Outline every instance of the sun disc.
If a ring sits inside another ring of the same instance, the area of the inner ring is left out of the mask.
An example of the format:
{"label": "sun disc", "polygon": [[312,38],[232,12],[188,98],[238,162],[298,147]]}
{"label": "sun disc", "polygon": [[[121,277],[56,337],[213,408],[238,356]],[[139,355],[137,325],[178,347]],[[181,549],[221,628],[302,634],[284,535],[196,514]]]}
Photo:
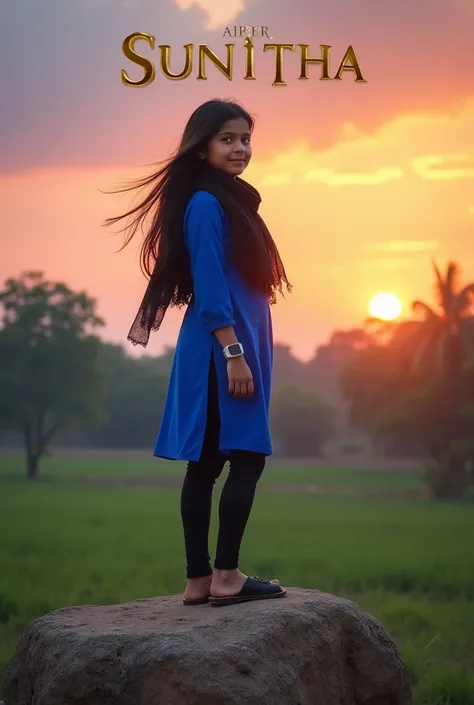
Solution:
{"label": "sun disc", "polygon": [[369,306],[370,314],[376,318],[388,321],[396,319],[400,314],[402,310],[402,305],[400,299],[395,294],[387,292],[382,292],[375,295],[371,300]]}

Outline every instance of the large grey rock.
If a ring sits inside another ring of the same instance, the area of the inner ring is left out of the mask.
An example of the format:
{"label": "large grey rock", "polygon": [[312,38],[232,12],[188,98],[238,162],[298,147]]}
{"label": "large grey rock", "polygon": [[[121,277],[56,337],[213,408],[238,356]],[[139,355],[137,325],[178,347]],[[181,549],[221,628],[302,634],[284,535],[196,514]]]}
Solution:
{"label": "large grey rock", "polygon": [[24,632],[7,669],[5,688],[5,705],[348,705],[408,705],[412,703],[409,675],[396,646],[380,622],[350,601],[317,591],[291,588],[287,598],[241,604],[229,607],[183,607],[180,596],[158,597],[112,606],[82,606],[59,609],[32,622]]}

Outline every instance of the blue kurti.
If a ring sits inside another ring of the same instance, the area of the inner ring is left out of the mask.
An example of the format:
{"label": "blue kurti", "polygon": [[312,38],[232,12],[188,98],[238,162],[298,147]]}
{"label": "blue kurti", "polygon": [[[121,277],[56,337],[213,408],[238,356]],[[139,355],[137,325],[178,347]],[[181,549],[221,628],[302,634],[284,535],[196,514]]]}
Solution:
{"label": "blue kurti", "polygon": [[[199,460],[203,443],[207,417],[209,367],[213,350],[217,376],[221,425],[219,450],[227,456],[232,449],[251,450],[271,456],[272,448],[269,424],[269,411],[273,357],[273,335],[269,300],[265,295],[251,289],[245,282],[231,261],[230,250],[230,233],[227,215],[216,198],[207,191],[197,191],[190,199],[184,216],[184,237],[190,254],[191,268],[194,284],[194,295],[186,310],[177,341],[164,410],[153,456],[177,460]],[[244,346],[244,357],[252,373],[255,391],[251,398],[235,397],[229,393],[227,362],[222,352],[222,347],[212,331],[233,325],[238,340]]]}

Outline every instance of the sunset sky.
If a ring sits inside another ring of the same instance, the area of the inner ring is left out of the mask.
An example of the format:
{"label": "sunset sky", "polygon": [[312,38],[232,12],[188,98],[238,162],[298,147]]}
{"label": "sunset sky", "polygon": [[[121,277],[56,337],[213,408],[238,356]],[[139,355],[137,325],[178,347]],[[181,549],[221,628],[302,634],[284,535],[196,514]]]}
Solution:
{"label": "sunset sky", "polygon": [[[143,354],[125,340],[146,285],[138,263],[139,240],[118,254],[124,236],[100,226],[106,217],[125,211],[134,195],[104,195],[134,176],[143,175],[174,149],[190,114],[204,100],[216,97],[236,98],[256,117],[252,162],[243,176],[257,187],[263,198],[261,211],[280,249],[294,291],[272,308],[275,341],[289,344],[296,356],[307,360],[332,331],[359,325],[367,315],[369,299],[379,291],[391,291],[401,299],[406,316],[413,298],[432,299],[432,257],[443,267],[450,258],[460,263],[464,279],[474,281],[474,4],[473,0],[358,0],[11,0],[0,5],[1,64],[0,148],[1,282],[32,268],[97,298],[98,312],[108,324],[101,334],[107,340],[122,343],[130,354]],[[156,81],[143,89],[124,87],[119,76],[123,67],[135,80],[143,74],[121,54],[122,40],[137,30],[155,35],[157,44],[172,45],[172,69],[179,73],[184,63],[183,43],[205,43],[224,60],[226,42],[236,41],[233,82],[208,64],[206,81],[196,81],[197,61],[189,79],[171,82],[159,72],[158,52],[139,42],[136,49],[157,63]],[[332,45],[330,75],[334,75],[348,45],[352,45],[367,83],[354,83],[354,73],[344,73],[342,81],[319,81],[320,67],[308,66],[309,80],[299,81],[299,51],[285,55],[285,87],[273,86],[274,54],[262,50],[265,39],[255,38],[255,81],[244,81],[244,40],[223,38],[225,27],[235,25],[267,25],[274,42],[310,44],[310,56],[320,56],[319,44]],[[157,354],[165,344],[174,344],[183,312],[169,310],[160,333],[153,333],[145,353]]]}

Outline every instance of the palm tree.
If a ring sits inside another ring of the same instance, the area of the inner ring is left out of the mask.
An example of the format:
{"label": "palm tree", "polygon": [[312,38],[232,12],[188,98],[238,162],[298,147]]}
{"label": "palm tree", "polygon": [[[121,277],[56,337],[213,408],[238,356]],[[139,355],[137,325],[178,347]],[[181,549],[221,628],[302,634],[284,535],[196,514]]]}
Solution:
{"label": "palm tree", "polygon": [[444,277],[435,262],[433,263],[436,278],[435,287],[435,294],[438,306],[437,311],[424,301],[415,300],[412,305],[413,312],[422,314],[422,321],[416,321],[416,330],[420,332],[417,353],[413,361],[415,370],[423,366],[444,378],[449,383],[452,373],[457,376],[463,363],[474,351],[474,315],[471,314],[474,295],[474,282],[459,288],[459,267],[455,262],[449,262]]}
{"label": "palm tree", "polygon": [[474,315],[470,312],[474,301],[474,282],[459,289],[459,266],[453,262],[449,262],[444,277],[434,261],[433,264],[435,273],[435,296],[438,305],[437,310],[423,301],[415,300],[412,304],[412,311],[422,315],[421,319],[385,321],[376,317],[366,318],[366,325],[374,327],[376,339],[387,342],[401,349],[408,346],[413,354],[411,361],[411,368],[415,373],[424,369],[432,374],[443,375],[450,370],[447,358],[455,340],[462,360],[474,353]]}
{"label": "palm tree", "polygon": [[[450,260],[443,274],[434,261],[436,307],[418,299],[412,303],[412,311],[420,317],[387,325],[376,319],[368,319],[367,323],[378,324],[377,334],[389,341],[389,346],[395,353],[395,364],[400,367],[399,374],[408,373],[413,380],[413,387],[430,389],[436,393],[429,398],[437,400],[440,423],[433,431],[430,447],[430,452],[438,467],[442,484],[455,483],[462,478],[462,461],[456,457],[455,445],[470,432],[466,430],[461,411],[466,397],[464,387],[464,366],[468,359],[474,359],[474,282],[461,287],[459,266]],[[447,487],[440,487],[441,494],[450,492]]]}
{"label": "palm tree", "polygon": [[[437,309],[422,301],[417,300],[412,303],[412,312],[421,314],[422,318],[416,321],[413,330],[417,336],[415,353],[412,362],[413,371],[431,378],[439,390],[439,398],[444,420],[444,432],[439,440],[440,456],[438,460],[444,466],[447,475],[452,475],[451,480],[455,482],[456,460],[453,456],[453,444],[461,438],[464,434],[461,412],[463,401],[463,375],[465,362],[474,352],[474,316],[472,310],[474,291],[474,282],[460,287],[460,274],[458,264],[449,261],[444,276],[433,261],[435,276],[435,294],[437,302]],[[462,474],[462,468],[457,468]]]}

